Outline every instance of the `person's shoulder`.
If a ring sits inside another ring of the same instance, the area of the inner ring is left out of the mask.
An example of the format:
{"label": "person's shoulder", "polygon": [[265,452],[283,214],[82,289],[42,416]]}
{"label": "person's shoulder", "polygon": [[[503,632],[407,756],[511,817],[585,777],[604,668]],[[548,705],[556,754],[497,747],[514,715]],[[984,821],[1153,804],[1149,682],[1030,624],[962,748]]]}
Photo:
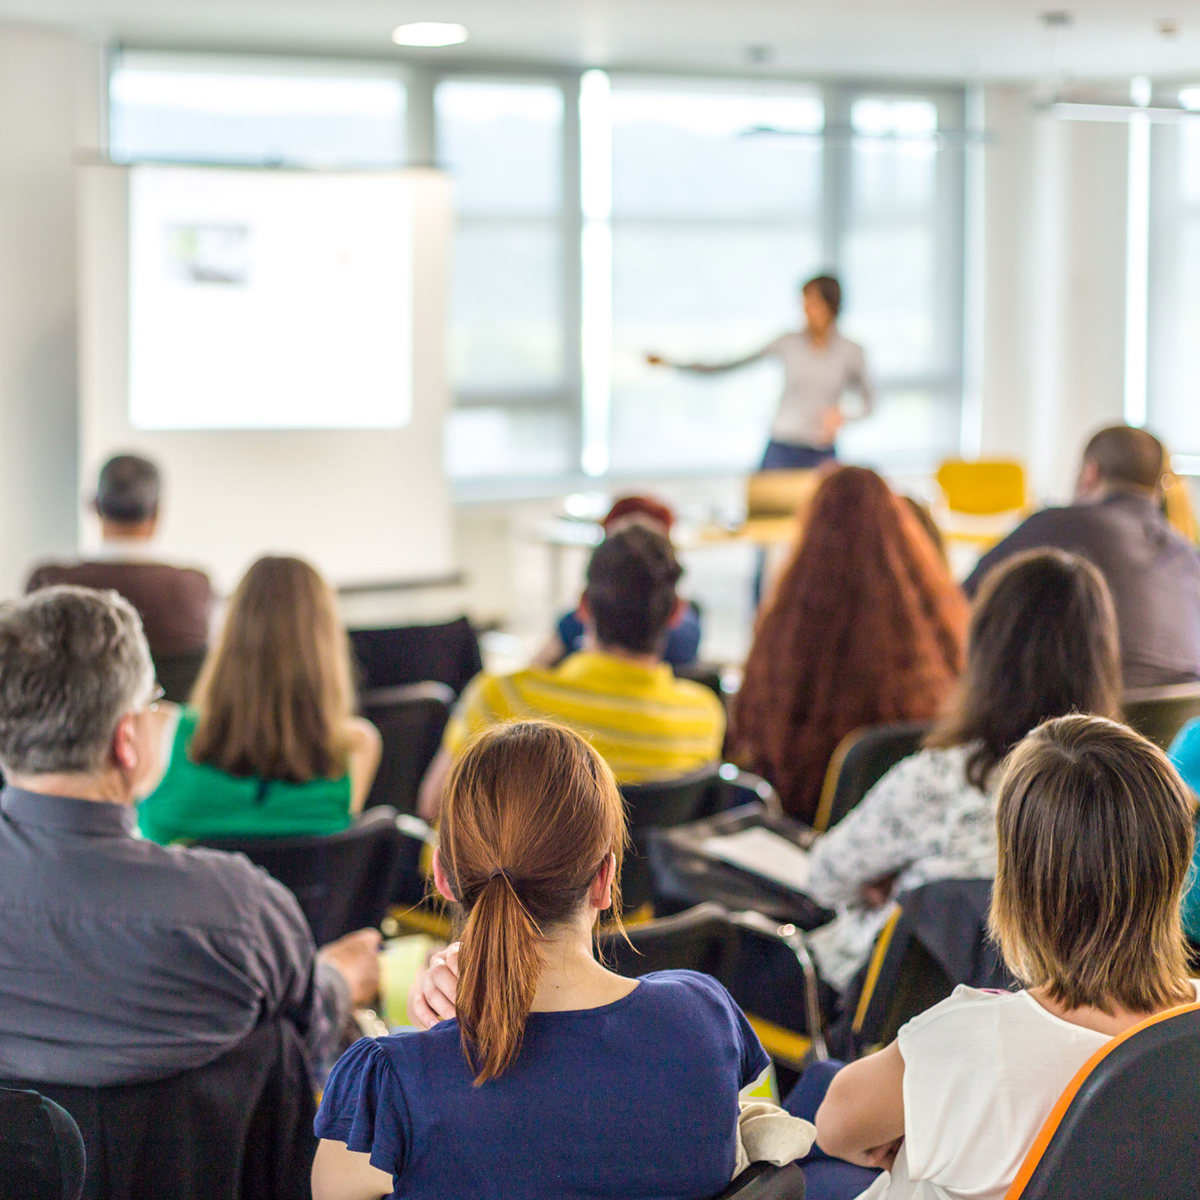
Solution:
{"label": "person's shoulder", "polygon": [[710,687],[696,681],[671,675],[664,686],[674,701],[717,715],[723,715],[724,710],[720,700]]}
{"label": "person's shoulder", "polygon": [[639,989],[644,989],[643,1002],[666,1008],[730,1012],[737,1008],[728,990],[712,976],[697,971],[685,969],[670,969],[647,973],[639,979]]}
{"label": "person's shoulder", "polygon": [[298,909],[295,899],[287,888],[241,853],[190,845],[177,844],[157,847],[147,853],[154,854],[164,875],[173,879],[177,892],[195,897],[197,923],[236,926],[268,918],[271,913],[287,910],[289,920]]}
{"label": "person's shoulder", "polygon": [[956,1040],[954,1035],[964,1031],[985,1036],[1003,1020],[1005,1015],[1019,1013],[1026,1004],[1019,992],[1009,992],[958,985],[950,996],[910,1020],[901,1028],[898,1038],[902,1053],[916,1044],[937,1045],[944,1039]]}

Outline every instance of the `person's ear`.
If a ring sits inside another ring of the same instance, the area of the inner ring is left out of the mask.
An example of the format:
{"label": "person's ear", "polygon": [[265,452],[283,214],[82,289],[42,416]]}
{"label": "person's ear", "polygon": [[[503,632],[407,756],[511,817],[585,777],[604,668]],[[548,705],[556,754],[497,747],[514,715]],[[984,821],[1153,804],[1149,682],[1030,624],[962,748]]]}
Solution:
{"label": "person's ear", "polygon": [[586,591],[581,594],[575,613],[575,614],[582,624],[587,625],[591,619],[591,612]]}
{"label": "person's ear", "polygon": [[134,713],[126,713],[119,721],[113,736],[110,751],[114,763],[123,772],[128,774],[136,771],[140,761],[140,756],[137,743],[137,736]]}
{"label": "person's ear", "polygon": [[677,597],[671,614],[666,625],[668,629],[675,629],[685,617],[690,604],[681,597]]}
{"label": "person's ear", "polygon": [[439,849],[435,847],[432,858],[432,869],[435,886],[440,895],[448,902],[452,904],[459,903],[452,890],[441,861]]}
{"label": "person's ear", "polygon": [[613,899],[613,887],[616,871],[616,858],[614,853],[610,852],[603,861],[589,889],[589,901],[592,907],[599,911],[604,911],[612,907]]}

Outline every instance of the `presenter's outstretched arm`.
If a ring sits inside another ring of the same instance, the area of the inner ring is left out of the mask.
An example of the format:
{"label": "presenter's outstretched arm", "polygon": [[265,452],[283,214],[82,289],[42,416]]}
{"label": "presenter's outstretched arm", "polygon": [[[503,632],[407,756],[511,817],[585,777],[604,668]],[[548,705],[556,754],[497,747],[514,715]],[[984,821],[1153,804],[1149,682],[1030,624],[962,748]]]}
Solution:
{"label": "presenter's outstretched arm", "polygon": [[741,358],[721,363],[685,363],[675,361],[654,353],[647,353],[644,358],[647,364],[653,366],[665,366],[690,373],[705,374],[714,374],[737,370],[761,360],[772,352],[775,343],[772,342],[751,354]]}

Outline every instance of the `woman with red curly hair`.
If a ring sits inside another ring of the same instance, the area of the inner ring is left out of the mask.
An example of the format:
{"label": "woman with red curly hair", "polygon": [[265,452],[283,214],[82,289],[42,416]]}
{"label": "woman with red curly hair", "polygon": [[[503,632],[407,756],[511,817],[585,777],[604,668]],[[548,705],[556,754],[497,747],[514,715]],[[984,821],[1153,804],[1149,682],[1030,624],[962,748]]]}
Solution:
{"label": "woman with red curly hair", "polygon": [[814,496],[801,539],[761,614],[732,714],[730,744],[733,759],[766,777],[777,789],[787,812],[811,823],[828,763],[839,741],[855,729],[885,722],[932,719],[939,712],[963,667],[968,605],[945,564],[915,517],[874,471],[846,466],[827,477]]}

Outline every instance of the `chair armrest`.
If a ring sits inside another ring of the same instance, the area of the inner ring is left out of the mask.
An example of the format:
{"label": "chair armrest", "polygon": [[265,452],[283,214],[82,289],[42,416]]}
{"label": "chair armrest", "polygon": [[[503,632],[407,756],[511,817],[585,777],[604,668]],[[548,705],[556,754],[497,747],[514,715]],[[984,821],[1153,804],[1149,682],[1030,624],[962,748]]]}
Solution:
{"label": "chair armrest", "polygon": [[[720,766],[718,773],[726,789],[743,793],[746,798],[746,803],[760,802],[768,816],[778,817],[783,815],[782,805],[778,794],[771,784],[761,777],[739,768],[734,764],[725,763]],[[730,807],[743,807],[739,804]]]}
{"label": "chair armrest", "polygon": [[396,828],[402,835],[435,848],[438,844],[438,835],[436,830],[422,819],[412,814],[401,813],[396,816],[395,821]]}

